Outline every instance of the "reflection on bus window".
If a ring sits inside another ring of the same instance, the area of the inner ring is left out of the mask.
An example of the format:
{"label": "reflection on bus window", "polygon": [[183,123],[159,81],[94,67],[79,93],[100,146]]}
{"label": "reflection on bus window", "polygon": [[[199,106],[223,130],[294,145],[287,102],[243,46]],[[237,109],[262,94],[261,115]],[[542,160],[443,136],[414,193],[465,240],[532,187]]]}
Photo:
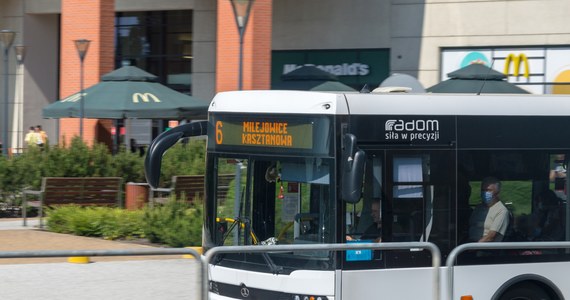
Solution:
{"label": "reflection on bus window", "polygon": [[[218,199],[217,207],[218,237],[218,245],[273,244],[318,243],[329,243],[333,241],[334,233],[334,204],[330,200],[331,188],[331,161],[313,158],[282,160],[265,160],[229,159],[219,159],[218,190],[224,187],[228,190],[226,199]],[[223,183],[222,169],[227,169],[224,165],[232,161],[233,174],[240,174],[228,184]]]}
{"label": "reflection on bus window", "polygon": [[429,156],[425,155],[403,156],[399,155],[393,157],[393,197],[394,217],[392,226],[393,238],[394,241],[419,241],[424,239],[424,236],[428,237],[431,230],[433,206],[433,187],[426,185],[429,179]]}

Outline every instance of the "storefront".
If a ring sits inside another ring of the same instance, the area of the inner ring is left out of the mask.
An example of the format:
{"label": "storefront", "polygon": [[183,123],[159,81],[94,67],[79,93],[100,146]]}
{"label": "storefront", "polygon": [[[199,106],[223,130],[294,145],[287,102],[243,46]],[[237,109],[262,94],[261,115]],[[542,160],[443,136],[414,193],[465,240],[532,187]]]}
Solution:
{"label": "storefront", "polygon": [[378,86],[383,80],[389,76],[390,53],[390,49],[353,49],[347,50],[343,49],[341,50],[276,50],[272,51],[272,65],[271,82],[273,87],[277,83],[281,82],[281,76],[305,65],[314,65],[337,76],[340,82],[359,90],[366,84],[372,89]]}
{"label": "storefront", "polygon": [[482,63],[508,76],[508,81],[516,84],[534,94],[570,94],[570,46],[538,46],[536,47],[499,47],[477,48],[463,48],[443,49],[441,63],[441,81],[448,79],[447,74],[473,63]]}

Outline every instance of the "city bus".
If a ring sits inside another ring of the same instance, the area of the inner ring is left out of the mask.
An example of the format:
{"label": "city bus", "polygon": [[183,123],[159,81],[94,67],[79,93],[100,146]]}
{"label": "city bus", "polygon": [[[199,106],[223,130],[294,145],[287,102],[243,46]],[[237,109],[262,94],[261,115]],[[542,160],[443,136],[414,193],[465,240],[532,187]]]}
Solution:
{"label": "city bus", "polygon": [[[176,142],[194,136],[207,136],[203,240],[203,251],[222,246],[307,244],[431,242],[440,249],[443,260],[458,246],[474,242],[473,214],[481,204],[481,185],[486,177],[500,180],[500,201],[508,210],[501,242],[553,242],[570,240],[567,169],[570,147],[570,97],[549,95],[493,95],[275,91],[237,91],[218,93],[211,102],[207,120],[188,123],[161,134],[150,146],[145,163],[146,178],[152,187],[159,184],[161,156]],[[389,250],[305,251],[219,254],[209,265],[209,299],[430,299],[431,253],[417,249]],[[458,255],[453,272],[453,299],[570,299],[570,263],[567,249],[499,249],[466,251]],[[366,236],[365,231],[375,222],[379,237]],[[217,179],[234,173],[231,183]],[[449,288],[445,275],[441,284],[442,290]]]}

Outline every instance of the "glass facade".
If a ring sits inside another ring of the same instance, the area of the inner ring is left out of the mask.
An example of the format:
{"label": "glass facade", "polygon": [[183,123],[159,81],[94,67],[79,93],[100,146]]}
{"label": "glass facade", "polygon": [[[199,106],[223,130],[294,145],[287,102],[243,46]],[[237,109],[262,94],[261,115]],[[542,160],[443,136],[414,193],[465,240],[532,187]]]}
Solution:
{"label": "glass facade", "polygon": [[173,11],[120,12],[116,14],[115,29],[116,43],[115,64],[116,68],[126,65],[132,65],[140,68],[159,77],[159,82],[182,93],[191,94],[192,90],[191,80],[192,66],[192,10],[177,10]]}

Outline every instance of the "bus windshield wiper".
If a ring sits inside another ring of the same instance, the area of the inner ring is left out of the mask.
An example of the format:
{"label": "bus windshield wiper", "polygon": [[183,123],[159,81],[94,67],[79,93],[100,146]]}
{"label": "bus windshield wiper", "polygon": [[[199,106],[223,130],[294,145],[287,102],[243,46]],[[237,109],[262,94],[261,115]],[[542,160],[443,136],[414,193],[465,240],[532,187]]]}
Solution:
{"label": "bus windshield wiper", "polygon": [[234,218],[217,218],[217,222],[225,221],[226,222],[231,222],[231,224],[224,235],[223,235],[219,246],[224,245],[225,241],[230,234],[237,226],[238,233],[239,235],[241,230],[243,230],[244,234],[248,235],[249,239],[248,240],[253,244],[258,244],[259,242],[257,237],[253,231],[250,224],[250,219],[243,217],[238,217]]}
{"label": "bus windshield wiper", "polygon": [[275,264],[271,258],[270,258],[269,254],[265,252],[261,252],[261,254],[266,263],[269,267],[270,271],[275,275],[276,275],[280,274],[283,270],[283,267]]}

